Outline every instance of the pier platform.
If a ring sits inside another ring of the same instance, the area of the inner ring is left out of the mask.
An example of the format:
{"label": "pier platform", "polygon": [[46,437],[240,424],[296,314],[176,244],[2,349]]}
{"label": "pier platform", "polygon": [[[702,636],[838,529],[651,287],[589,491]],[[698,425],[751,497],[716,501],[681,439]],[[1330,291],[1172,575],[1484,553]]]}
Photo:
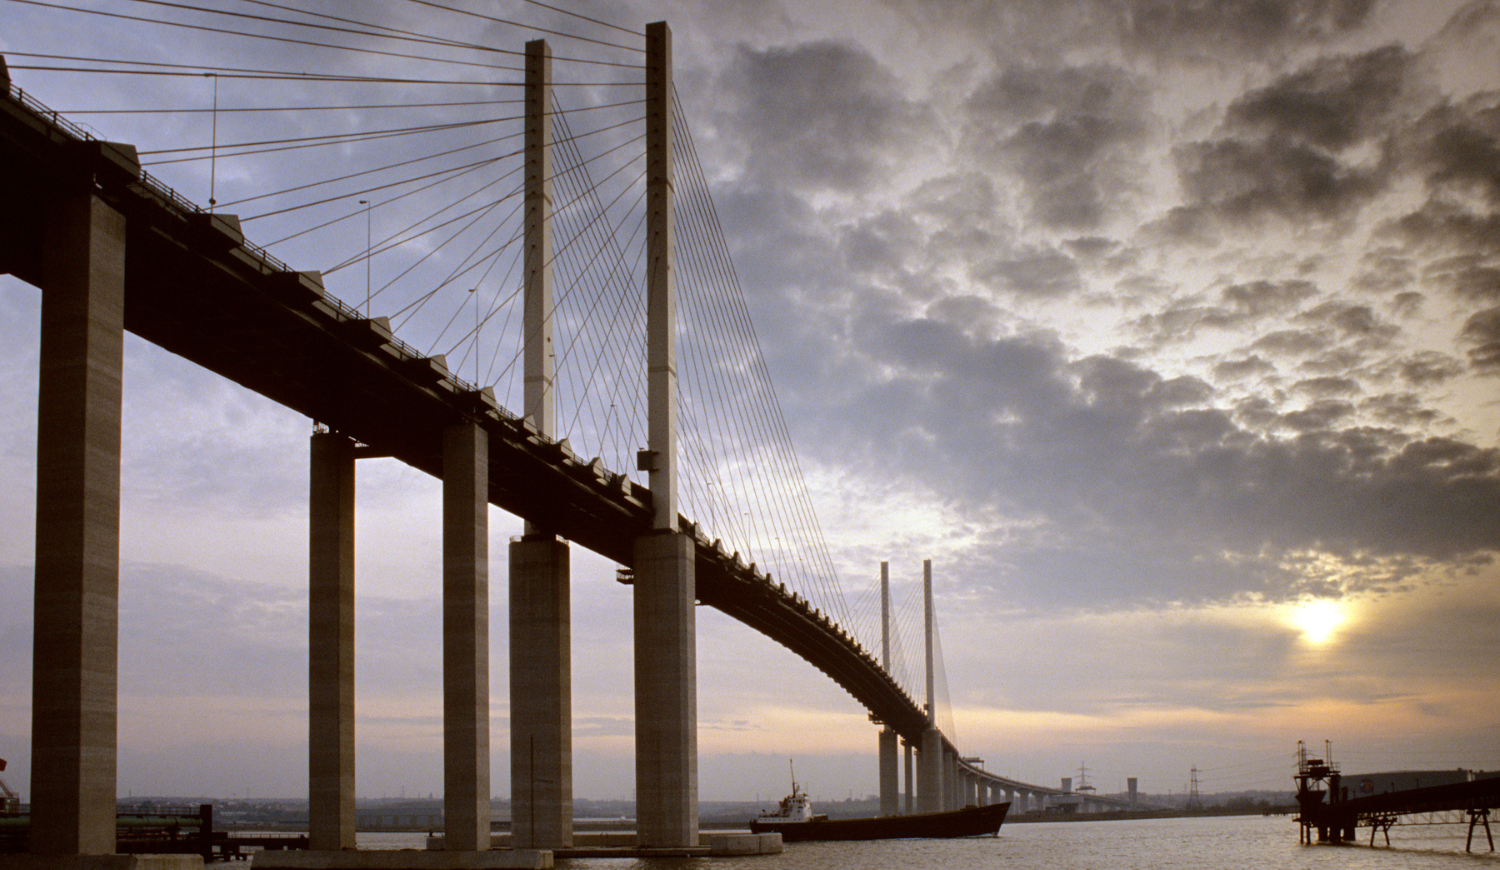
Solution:
{"label": "pier platform", "polygon": [[253,860],[254,870],[368,870],[510,870],[515,867],[524,870],[543,870],[554,867],[552,852],[545,850],[529,850],[493,849],[482,851],[460,851],[404,849],[400,850],[309,850],[259,853]]}

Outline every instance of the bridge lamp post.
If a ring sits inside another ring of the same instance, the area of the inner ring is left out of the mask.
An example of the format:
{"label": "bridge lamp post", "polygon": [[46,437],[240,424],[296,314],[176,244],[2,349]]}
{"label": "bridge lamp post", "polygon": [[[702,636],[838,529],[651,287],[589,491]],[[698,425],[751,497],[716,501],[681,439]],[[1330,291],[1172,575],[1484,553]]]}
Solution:
{"label": "bridge lamp post", "polygon": [[476,376],[475,374],[475,388],[481,386],[480,367],[480,336],[481,324],[479,291],[478,287],[468,289],[474,298],[475,318],[474,345]]}
{"label": "bridge lamp post", "polygon": [[371,308],[371,275],[373,254],[372,237],[372,200],[358,200],[359,204],[366,206],[365,210],[367,215],[367,247],[366,251],[367,279],[367,297],[365,309],[365,316],[370,318]]}

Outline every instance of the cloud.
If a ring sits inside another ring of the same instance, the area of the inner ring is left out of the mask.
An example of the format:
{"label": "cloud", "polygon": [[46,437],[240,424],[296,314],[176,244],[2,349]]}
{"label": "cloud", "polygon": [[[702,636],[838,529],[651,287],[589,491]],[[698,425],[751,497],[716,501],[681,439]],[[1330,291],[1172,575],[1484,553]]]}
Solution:
{"label": "cloud", "polygon": [[900,157],[914,154],[932,137],[933,120],[928,110],[902,95],[899,81],[871,55],[854,43],[822,41],[801,45],[760,49],[741,44],[716,84],[723,101],[718,113],[718,123],[734,127],[743,140],[744,183],[785,185],[813,192],[864,193],[882,182]]}
{"label": "cloud", "polygon": [[1276,373],[1276,366],[1257,355],[1252,355],[1238,360],[1227,359],[1215,364],[1212,372],[1217,380],[1235,380],[1253,377],[1263,377]]}
{"label": "cloud", "polygon": [[1444,418],[1440,413],[1424,406],[1420,397],[1414,393],[1386,394],[1366,397],[1359,404],[1360,410],[1370,414],[1378,421],[1406,429],[1417,429],[1433,425]]}
{"label": "cloud", "polygon": [[1465,343],[1472,345],[1467,351],[1471,364],[1483,372],[1492,373],[1500,372],[1500,306],[1473,314],[1463,326],[1460,337]]}
{"label": "cloud", "polygon": [[1356,56],[1330,56],[1316,59],[1302,69],[1279,78],[1271,84],[1236,98],[1226,110],[1226,127],[1238,133],[1274,137],[1337,153],[1370,138],[1388,135],[1397,114],[1403,89],[1415,57],[1401,45],[1388,45]]}
{"label": "cloud", "polygon": [[1292,357],[1311,354],[1325,349],[1332,343],[1332,338],[1324,330],[1296,330],[1284,329],[1268,333],[1254,340],[1251,345],[1251,350],[1262,350],[1274,355]]}
{"label": "cloud", "polygon": [[1010,175],[1023,187],[1031,218],[1054,228],[1088,229],[1100,226],[1140,195],[1141,162],[1138,154],[1148,135],[1150,116],[1148,92],[1143,82],[1126,69],[1101,64],[1070,67],[1035,66],[1010,64],[972,89],[963,104],[963,147],[980,160]]}
{"label": "cloud", "polygon": [[1288,221],[1331,221],[1351,216],[1381,188],[1383,180],[1380,172],[1343,165],[1333,156],[1309,146],[1277,139],[1258,141],[1223,139],[1184,145],[1177,150],[1180,180],[1190,207],[1235,224],[1249,223],[1269,216]]}
{"label": "cloud", "polygon": [[1083,286],[1077,265],[1073,259],[1051,247],[1033,247],[1010,252],[1000,257],[977,263],[970,269],[970,278],[995,291],[1035,297],[1058,297],[1078,292]]}
{"label": "cloud", "polygon": [[1500,205],[1500,178],[1495,169],[1500,157],[1500,94],[1492,92],[1473,96],[1457,104],[1444,103],[1434,107],[1418,121],[1412,133],[1413,160],[1425,174],[1429,186],[1434,190],[1457,194],[1473,194],[1491,206]]}
{"label": "cloud", "polygon": [[1463,368],[1462,363],[1454,357],[1434,351],[1420,351],[1397,360],[1393,368],[1394,374],[1403,382],[1416,386],[1430,386],[1443,383],[1462,374]]}
{"label": "cloud", "polygon": [[1203,63],[1215,63],[1216,55],[1226,52],[1241,58],[1259,59],[1280,54],[1297,46],[1324,41],[1361,28],[1376,5],[1374,0],[1218,0],[1214,2],[1185,4],[1168,0],[1137,0],[1129,5],[1124,38],[1134,47],[1166,57],[1194,60]]}
{"label": "cloud", "polygon": [[[1286,590],[1274,563],[1245,562],[1237,572],[1194,584],[1186,564],[1213,563],[1219,551],[1270,553],[1307,547],[1449,558],[1498,546],[1500,452],[1449,439],[1409,437],[1398,431],[1359,428],[1355,421],[1360,385],[1348,376],[1305,378],[1295,388],[1313,398],[1307,407],[1283,412],[1262,403],[1241,403],[1236,417],[1211,406],[1222,397],[1200,379],[1165,377],[1139,364],[1101,354],[1073,360],[1055,339],[1040,333],[988,340],[935,320],[893,325],[872,352],[895,375],[861,390],[854,430],[827,419],[822,440],[875,467],[903,468],[926,488],[963,509],[990,508],[1043,520],[1037,531],[976,552],[975,560],[1004,563],[1003,576],[1031,578],[1020,596],[1121,596],[1121,600],[1213,598],[1252,588]],[[1407,424],[1430,419],[1419,406],[1397,399],[1380,399],[1369,409]],[[1126,555],[1126,542],[1148,533],[1162,556]],[[1098,579],[1105,563],[1116,580],[1105,590],[1066,578],[1079,571]]]}

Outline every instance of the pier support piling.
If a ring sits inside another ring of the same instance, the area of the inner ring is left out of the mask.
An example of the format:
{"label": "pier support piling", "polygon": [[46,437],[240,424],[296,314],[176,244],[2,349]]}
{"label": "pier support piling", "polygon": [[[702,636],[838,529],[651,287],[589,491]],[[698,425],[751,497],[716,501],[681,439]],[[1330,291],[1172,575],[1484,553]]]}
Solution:
{"label": "pier support piling", "polygon": [[903,800],[903,813],[908,814],[915,812],[914,795],[914,769],[913,748],[911,744],[903,741],[903,785],[904,789]]}
{"label": "pier support piling", "polygon": [[456,851],[482,851],[490,848],[489,656],[488,617],[488,435],[476,422],[467,422],[448,426],[443,433],[443,613],[445,848]]}
{"label": "pier support piling", "polygon": [[518,848],[565,848],[573,846],[569,548],[551,535],[529,535],[510,544],[510,661],[512,842]]}
{"label": "pier support piling", "polygon": [[650,848],[697,846],[698,825],[697,730],[696,715],[694,546],[690,536],[675,532],[659,532],[636,539],[634,594],[635,690],[638,845]]}
{"label": "pier support piling", "polygon": [[354,648],[355,612],[355,444],[350,438],[335,432],[315,432],[310,443],[309,640],[309,848],[316,850],[355,849],[355,671]]}
{"label": "pier support piling", "polygon": [[884,726],[878,736],[879,783],[880,787],[880,816],[893,816],[899,814],[900,808],[898,757],[898,749],[899,737],[896,731],[888,726]]}
{"label": "pier support piling", "polygon": [[38,418],[32,734],[32,853],[64,856],[114,854],[117,750],[120,472],[125,244],[126,218],[88,191],[52,202],[45,212]]}

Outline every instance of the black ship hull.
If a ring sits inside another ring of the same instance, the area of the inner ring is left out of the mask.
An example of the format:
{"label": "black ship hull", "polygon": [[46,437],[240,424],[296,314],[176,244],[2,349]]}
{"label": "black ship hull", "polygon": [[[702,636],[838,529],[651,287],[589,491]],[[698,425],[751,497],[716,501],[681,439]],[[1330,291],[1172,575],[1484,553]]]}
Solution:
{"label": "black ship hull", "polygon": [[752,833],[780,832],[784,842],[867,840],[909,838],[955,838],[997,834],[1010,805],[1005,802],[981,807],[971,806],[959,810],[911,815],[847,819],[829,819],[819,816],[807,822],[768,822],[754,819],[749,826]]}

